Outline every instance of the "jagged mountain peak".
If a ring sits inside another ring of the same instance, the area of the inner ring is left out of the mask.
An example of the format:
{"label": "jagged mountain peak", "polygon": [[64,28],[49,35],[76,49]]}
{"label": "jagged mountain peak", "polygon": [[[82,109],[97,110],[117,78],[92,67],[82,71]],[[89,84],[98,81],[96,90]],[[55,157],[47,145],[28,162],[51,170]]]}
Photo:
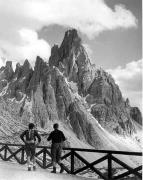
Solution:
{"label": "jagged mountain peak", "polygon": [[24,68],[32,69],[30,68],[32,68],[30,63],[29,62],[27,58],[24,62],[23,67]]}
{"label": "jagged mountain peak", "polygon": [[73,29],[66,31],[62,42],[59,48],[58,45],[54,45],[51,50],[51,57],[49,59],[49,65],[52,66],[56,66],[58,67],[60,62],[64,63],[63,62],[63,60],[66,59],[73,54],[77,55],[78,51],[81,49],[83,49],[83,47],[81,43],[81,38],[80,38],[76,29]]}
{"label": "jagged mountain peak", "polygon": [[16,65],[15,72],[15,76],[17,76],[19,78],[21,75],[22,64],[21,66],[20,63],[17,63]]}
{"label": "jagged mountain peak", "polygon": [[58,45],[54,45],[51,49],[51,55],[49,59],[49,65],[50,67],[54,66],[58,67],[60,58],[59,48]]}
{"label": "jagged mountain peak", "polygon": [[74,44],[73,43],[78,40],[81,41],[81,38],[80,38],[76,29],[70,29],[66,31],[61,45],[62,47],[66,41],[67,42],[70,44]]}
{"label": "jagged mountain peak", "polygon": [[69,29],[71,30],[67,30],[65,33],[65,35],[61,44],[61,48],[62,47],[68,44],[70,45],[74,45],[74,42],[75,44],[78,40],[79,44],[81,42],[81,38],[80,38],[76,29]]}
{"label": "jagged mountain peak", "polygon": [[48,63],[45,61],[39,56],[37,56],[34,68],[34,72],[35,74],[39,74],[39,76],[40,76],[44,75],[44,71],[42,71],[46,68],[48,68]]}
{"label": "jagged mountain peak", "polygon": [[16,65],[16,69],[15,70],[19,68],[20,67],[21,67],[20,63],[18,62]]}
{"label": "jagged mountain peak", "polygon": [[16,67],[14,75],[15,73],[15,77],[19,78],[18,79],[23,77],[27,77],[29,74],[29,73],[33,72],[31,65],[27,59],[26,59],[23,64],[24,65],[20,65],[20,63],[18,63],[17,62]]}
{"label": "jagged mountain peak", "polygon": [[131,116],[135,121],[141,125],[142,125],[142,115],[138,107],[131,107],[131,111],[130,112]]}
{"label": "jagged mountain peak", "polygon": [[39,56],[37,56],[36,59],[34,69],[35,70],[40,67],[40,65],[45,61]]}
{"label": "jagged mountain peak", "polygon": [[74,29],[66,31],[64,38],[60,47],[60,58],[62,59],[68,57],[70,55],[70,51],[74,48],[74,51],[78,51],[77,50],[81,45],[81,39],[78,35],[78,34],[77,30]]}
{"label": "jagged mountain peak", "polygon": [[35,91],[38,85],[42,80],[43,82],[46,81],[48,75],[49,69],[48,63],[43,60],[40,56],[37,56],[35,64],[33,73],[29,82],[28,90],[30,93],[33,89],[35,93]]}
{"label": "jagged mountain peak", "polygon": [[6,61],[6,68],[12,68],[12,61]]}
{"label": "jagged mountain peak", "polygon": [[60,47],[59,47],[56,45],[54,45],[51,51],[51,56],[49,59],[49,66],[56,66],[69,80],[70,81],[74,81],[72,82],[78,83],[78,89],[80,94],[85,94],[92,81],[94,77],[94,73],[93,72],[95,68],[91,65],[90,58],[89,60],[88,55],[83,45],[82,44],[81,39],[78,34],[77,30],[73,29],[66,31],[65,35]]}
{"label": "jagged mountain peak", "polygon": [[[14,106],[12,113],[24,124],[29,122],[28,120],[35,122],[38,127],[45,129],[51,124],[55,122],[63,123],[66,128],[71,130],[75,134],[77,138],[97,148],[102,148],[106,147],[106,143],[102,141],[101,134],[105,135],[103,129],[111,133],[130,135],[136,131],[134,124],[135,119],[140,122],[141,117],[138,114],[138,110],[132,109],[128,102],[124,101],[122,94],[111,75],[102,69],[92,65],[84,48],[82,45],[81,40],[76,30],[73,29],[66,32],[64,39],[60,47],[58,45],[54,45],[51,51],[51,56],[49,59],[49,63],[45,62],[41,57],[37,56],[35,64],[34,70],[31,69],[28,60],[25,61],[23,65],[17,64],[15,74],[11,74],[13,78],[11,80],[4,82],[3,80],[6,74],[2,73],[0,75],[0,90],[1,96],[4,96],[10,105],[8,106],[12,108],[9,102],[13,102]],[[18,107],[16,112],[15,107]]]}
{"label": "jagged mountain peak", "polygon": [[11,80],[14,74],[13,68],[12,65],[12,61],[6,61],[6,65],[4,69],[5,79],[7,79],[9,82]]}

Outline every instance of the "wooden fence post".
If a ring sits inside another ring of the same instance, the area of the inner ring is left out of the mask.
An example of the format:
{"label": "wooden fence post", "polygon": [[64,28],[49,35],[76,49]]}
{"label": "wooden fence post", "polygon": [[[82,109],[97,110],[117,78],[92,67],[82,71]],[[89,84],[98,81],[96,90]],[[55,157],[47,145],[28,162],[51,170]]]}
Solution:
{"label": "wooden fence post", "polygon": [[[85,170],[89,168],[97,174],[104,179],[109,180],[117,179],[122,178],[128,175],[133,174],[137,176],[141,179],[142,177],[142,172],[141,174],[142,168],[142,167],[140,164],[138,167],[134,168],[131,167],[121,160],[117,158],[113,155],[123,155],[142,156],[142,153],[140,152],[133,152],[121,151],[101,150],[88,149],[72,148],[64,148],[62,149],[70,151],[61,158],[64,159],[68,157],[71,157],[70,162],[70,168],[65,166],[65,171],[68,173],[72,174],[76,174]],[[2,146],[0,149],[0,158],[5,161],[9,161],[11,158],[15,158],[18,163],[23,164],[27,161],[24,160],[24,155],[25,149],[24,151],[24,146],[20,144],[8,144],[0,143],[0,146]],[[42,162],[37,160],[36,162],[40,167],[45,169],[51,166],[51,162],[50,164],[47,163],[46,158],[46,154],[50,155],[50,153],[46,149],[51,147],[42,146],[38,146],[41,150],[37,153],[36,152],[36,156],[37,158],[40,154],[40,160],[43,152],[43,157]],[[106,155],[102,157],[91,163],[90,163],[76,152],[82,152],[87,152],[106,153]],[[93,166],[95,165],[102,162],[102,161],[107,160],[107,166],[108,175],[105,176],[102,172]],[[124,167],[127,171],[118,175],[115,174],[114,175],[112,167],[113,169],[112,163],[114,162]],[[82,161],[85,165],[84,167],[76,169],[75,166],[75,158],[77,158]],[[18,148],[12,148],[14,147],[20,147],[19,149],[14,152],[12,151]],[[17,156],[18,153],[18,158]]]}
{"label": "wooden fence post", "polygon": [[24,147],[22,145],[21,157],[21,164],[24,164]]}
{"label": "wooden fence post", "polygon": [[43,151],[43,167],[45,170],[46,166],[46,148],[44,148]]}
{"label": "wooden fence post", "polygon": [[108,179],[111,180],[112,180],[112,156],[110,152],[108,155]]}
{"label": "wooden fence post", "polygon": [[4,159],[6,162],[7,154],[7,145],[5,145],[4,155]]}
{"label": "wooden fence post", "polygon": [[74,172],[74,150],[71,150],[71,174],[75,173]]}

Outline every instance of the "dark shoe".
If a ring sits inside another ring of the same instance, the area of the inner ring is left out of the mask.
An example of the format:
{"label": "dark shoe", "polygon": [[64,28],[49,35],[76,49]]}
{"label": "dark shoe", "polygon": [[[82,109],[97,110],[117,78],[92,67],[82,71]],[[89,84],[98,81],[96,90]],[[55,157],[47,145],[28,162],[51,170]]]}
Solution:
{"label": "dark shoe", "polygon": [[63,173],[64,169],[64,165],[62,163],[60,164],[61,170],[60,168],[60,173]]}
{"label": "dark shoe", "polygon": [[31,167],[28,167],[28,171],[31,171]]}
{"label": "dark shoe", "polygon": [[53,171],[50,172],[52,173],[56,173],[56,167],[53,167]]}
{"label": "dark shoe", "polygon": [[33,166],[33,171],[36,171],[36,166]]}

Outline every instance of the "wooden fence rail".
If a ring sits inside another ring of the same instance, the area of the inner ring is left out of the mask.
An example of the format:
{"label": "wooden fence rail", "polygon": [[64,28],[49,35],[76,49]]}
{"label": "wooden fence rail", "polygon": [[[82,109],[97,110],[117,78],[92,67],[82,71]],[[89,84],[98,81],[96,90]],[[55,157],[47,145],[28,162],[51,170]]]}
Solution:
{"label": "wooden fence rail", "polygon": [[[137,166],[139,167],[133,168],[129,166],[129,165],[122,161],[114,155],[137,156],[142,156],[142,152],[132,152],[120,151],[100,150],[90,149],[70,148],[63,148],[64,152],[64,155],[62,156],[62,160],[65,160],[66,164],[65,166],[64,164],[64,169],[67,173],[76,175],[87,170],[89,170],[96,174],[101,178],[105,180],[110,180],[121,179],[126,176],[133,175],[137,177],[139,178],[137,179],[142,179],[142,165]],[[18,144],[10,144],[0,143],[0,158],[5,161],[15,160],[20,164],[25,164],[26,162],[26,156],[25,149],[24,145]],[[36,162],[40,167],[44,169],[48,168],[52,166],[51,159],[50,147],[44,146],[38,146],[36,150]],[[98,153],[103,154],[103,156],[97,159],[92,162],[88,162],[83,156],[85,156],[80,152],[89,153]],[[101,163],[106,160],[107,162],[107,172],[109,172],[105,174],[100,169],[94,166]],[[123,172],[121,172],[118,176],[114,171],[113,164],[114,162],[122,167],[127,171]],[[77,162],[80,162],[80,165],[76,166]]]}

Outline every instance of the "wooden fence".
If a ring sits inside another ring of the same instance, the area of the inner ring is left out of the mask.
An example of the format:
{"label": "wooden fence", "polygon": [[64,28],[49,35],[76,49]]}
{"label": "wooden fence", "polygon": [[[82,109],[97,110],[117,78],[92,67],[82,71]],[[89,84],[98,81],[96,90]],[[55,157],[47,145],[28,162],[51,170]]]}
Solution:
{"label": "wooden fence", "polygon": [[[134,177],[138,177],[138,179],[142,179],[142,165],[137,166],[139,167],[133,168],[131,167],[127,164],[119,159],[119,156],[117,159],[116,155],[134,156],[142,156],[142,152],[133,152],[119,151],[99,150],[89,149],[69,148],[64,148],[64,154],[61,159],[67,161],[67,165],[64,165],[64,169],[67,173],[76,175],[81,173],[85,171],[89,172],[89,171],[93,173],[98,174],[99,177],[105,180],[109,180],[120,179],[129,175],[133,175]],[[0,158],[5,161],[15,160],[20,164],[25,164],[26,162],[26,155],[24,147],[24,145],[18,144],[8,144],[0,143]],[[36,162],[40,167],[44,169],[48,168],[52,166],[51,160],[50,147],[44,146],[38,146],[36,150]],[[99,153],[103,155],[103,156],[97,159],[92,162],[90,162],[83,157],[84,156],[83,154],[85,153]],[[115,163],[123,167],[126,171],[119,174],[114,173],[113,163]],[[94,166],[103,162],[103,161],[107,161],[107,173],[103,172],[98,168]],[[77,161],[80,162],[80,166],[77,166]]]}

